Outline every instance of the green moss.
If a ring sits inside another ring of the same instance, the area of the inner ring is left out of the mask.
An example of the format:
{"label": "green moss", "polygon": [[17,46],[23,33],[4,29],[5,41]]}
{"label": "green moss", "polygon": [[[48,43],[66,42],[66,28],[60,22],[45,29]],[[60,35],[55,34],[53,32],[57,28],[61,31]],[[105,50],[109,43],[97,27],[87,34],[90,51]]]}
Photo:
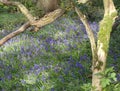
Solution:
{"label": "green moss", "polygon": [[112,30],[112,25],[114,21],[113,22],[113,17],[109,16],[105,16],[103,20],[101,21],[100,26],[100,30],[98,34],[98,40],[99,40],[101,44],[102,42],[104,46],[103,47],[103,51],[104,49],[106,53],[107,53],[109,45],[110,35],[110,34]]}

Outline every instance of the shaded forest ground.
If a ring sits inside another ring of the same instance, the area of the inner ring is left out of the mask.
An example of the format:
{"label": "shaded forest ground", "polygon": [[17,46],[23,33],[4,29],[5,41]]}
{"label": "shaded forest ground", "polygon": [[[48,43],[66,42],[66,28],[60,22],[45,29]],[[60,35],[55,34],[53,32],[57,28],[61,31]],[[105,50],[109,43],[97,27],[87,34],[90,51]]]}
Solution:
{"label": "shaded forest ground", "polygon": [[[30,88],[33,91],[33,89],[45,89],[42,91],[49,91],[53,89],[55,89],[55,91],[81,91],[79,90],[84,91],[82,87],[83,85],[87,83],[87,84],[91,82],[91,69],[90,71],[91,63],[91,54],[89,41],[86,34],[85,30],[81,22],[78,18],[72,19],[74,18],[68,17],[62,17],[57,20],[51,24],[48,25],[42,28],[37,32],[30,32],[29,29],[25,32],[13,38],[6,43],[1,47],[0,48],[0,81],[1,79],[0,85],[0,89],[4,89],[8,91],[13,91],[16,89],[24,91],[29,91]],[[120,37],[119,35],[120,33],[119,29],[114,32],[111,35],[110,45],[108,59],[108,63],[107,67],[109,67],[113,66],[117,74],[118,81],[120,81],[120,46],[120,39],[119,41]],[[9,14],[5,13],[1,14],[0,15],[0,38],[15,30],[22,24],[27,20],[20,14],[19,13],[15,14]],[[97,38],[98,24],[99,23],[94,22],[90,23],[92,28]]]}

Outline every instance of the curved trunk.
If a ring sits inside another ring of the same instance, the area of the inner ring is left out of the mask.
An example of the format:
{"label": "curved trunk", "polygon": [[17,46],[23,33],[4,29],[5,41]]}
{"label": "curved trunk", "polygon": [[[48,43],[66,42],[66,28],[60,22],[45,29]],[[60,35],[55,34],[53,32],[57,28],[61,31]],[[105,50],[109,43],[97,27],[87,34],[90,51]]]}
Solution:
{"label": "curved trunk", "polygon": [[37,3],[37,7],[42,9],[45,13],[48,13],[58,8],[58,6],[59,0],[38,0]]}

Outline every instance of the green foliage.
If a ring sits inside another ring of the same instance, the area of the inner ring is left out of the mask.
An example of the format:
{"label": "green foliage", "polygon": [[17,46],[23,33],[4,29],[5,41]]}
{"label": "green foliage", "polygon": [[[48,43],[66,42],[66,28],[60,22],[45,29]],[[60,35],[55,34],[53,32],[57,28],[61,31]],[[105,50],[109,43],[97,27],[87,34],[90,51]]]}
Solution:
{"label": "green foliage", "polygon": [[17,10],[17,8],[13,6],[7,6],[1,3],[0,4],[0,13],[7,12],[16,12]]}
{"label": "green foliage", "polygon": [[[12,13],[7,14],[9,13],[0,13],[0,30],[4,29],[9,30],[15,29],[13,28],[18,26],[19,27],[18,25],[26,21],[26,17],[23,17],[25,16],[19,13],[14,13],[16,14]],[[15,27],[15,25],[16,25],[16,26]]]}
{"label": "green foliage", "polygon": [[[101,20],[103,16],[104,13],[103,8],[103,2],[102,4],[101,0],[87,0],[89,1],[84,4],[81,4],[75,3],[75,7],[76,6],[81,10],[83,14],[85,14],[88,20],[93,21],[97,21],[97,22]],[[76,1],[78,0],[74,0]]]}
{"label": "green foliage", "polygon": [[118,15],[120,15],[120,0],[113,0],[115,5],[118,12]]}
{"label": "green foliage", "polygon": [[92,87],[91,83],[86,83],[88,84],[84,84],[81,86],[82,90],[83,91],[90,91]]}
{"label": "green foliage", "polygon": [[[85,41],[81,43],[71,40],[73,36],[77,35],[77,31],[76,29],[74,33],[71,28],[68,36],[67,34],[68,40],[71,44],[69,50],[66,50],[66,46],[62,43],[58,45],[53,45],[54,49],[55,47],[55,53],[51,52],[49,42],[47,45],[47,50],[43,49],[40,49],[40,52],[42,51],[42,53],[36,53],[35,49],[46,46],[46,45],[44,45],[47,38],[53,38],[57,40],[57,41],[60,40],[64,39],[66,34],[64,32],[65,28],[60,24],[64,24],[65,26],[69,26],[69,23],[73,25],[74,24],[72,20],[73,19],[66,19],[67,23],[62,22],[58,23],[61,28],[62,29],[55,27],[59,25],[51,24],[47,26],[46,26],[36,33],[31,32],[27,31],[17,37],[14,37],[18,39],[12,39],[17,41],[14,41],[12,43],[5,46],[0,48],[0,53],[2,53],[2,58],[0,55],[0,62],[2,62],[7,65],[3,68],[2,69],[0,64],[0,77],[5,77],[4,71],[9,71],[5,73],[9,76],[7,79],[0,80],[0,90],[11,91],[16,91],[16,89],[19,91],[52,91],[51,89],[52,87],[54,91],[90,91],[91,87],[91,78],[88,77],[89,73],[91,76],[91,69],[90,71],[91,63],[91,54],[89,41]],[[114,72],[113,68],[111,68],[107,69],[104,73],[102,73],[103,78],[101,84],[102,82],[105,91],[119,91],[120,89],[120,84],[112,80],[116,80],[116,72],[120,73],[119,50],[119,41],[120,37],[115,35],[119,35],[119,31],[116,31],[111,40],[110,45],[111,46],[112,46],[110,50],[115,51],[111,54],[109,54],[108,61],[108,67],[112,65],[111,64],[115,63],[115,66],[117,70]],[[11,30],[11,27],[13,30],[14,25],[25,21],[26,20],[23,15],[19,14],[20,13],[12,14],[3,13],[1,14],[0,15],[0,28],[3,29],[7,29]],[[34,66],[34,64],[41,64],[40,67],[44,66],[50,67],[50,68],[46,70],[41,72],[40,74],[36,76],[32,70]],[[66,74],[64,73],[65,69],[71,67],[68,64],[68,60],[72,60],[72,68],[68,69],[68,73]],[[84,68],[83,72],[81,74],[80,72],[82,68],[76,67],[76,62],[78,67],[81,63]],[[30,54],[29,50],[32,49],[32,55],[28,56]],[[26,47],[25,48],[22,53],[21,51],[22,47]],[[57,68],[58,73],[53,72],[57,69],[53,68]],[[86,13],[87,9],[83,8]],[[21,35],[25,35],[25,39],[22,39],[24,36]],[[76,46],[76,48],[74,48],[74,43]],[[11,73],[12,77],[8,75]],[[27,7],[32,8],[29,5]],[[24,65],[26,67],[23,69]],[[43,46],[40,45],[43,43]],[[39,45],[38,41],[40,41]],[[78,38],[81,39],[81,37]],[[7,69],[4,68],[7,67]],[[85,7],[87,6],[82,6]],[[59,21],[61,20],[60,18]]]}
{"label": "green foliage", "polygon": [[111,84],[113,82],[111,81],[116,81],[117,79],[116,78],[116,74],[113,69],[113,67],[106,69],[105,72],[102,73],[101,76],[102,74],[101,84],[103,88],[104,88]]}
{"label": "green foliage", "polygon": [[37,1],[35,0],[14,0],[20,2],[24,5],[25,5],[25,6],[30,12],[33,16],[41,16],[42,15],[42,11],[41,13],[40,8],[39,10],[37,6],[36,8]]}
{"label": "green foliage", "polygon": [[[86,76],[92,72],[89,70],[91,65],[91,61],[89,57],[91,57],[91,55],[90,46],[88,40],[83,43],[80,42],[78,38],[74,37],[76,38],[73,37],[77,35],[77,32],[80,32],[81,36],[83,33],[79,30],[74,27],[66,32],[66,28],[70,27],[73,25],[77,25],[79,28],[79,23],[78,25],[70,18],[65,18],[63,17],[53,23],[46,26],[39,31],[34,33],[34,32],[27,31],[22,34],[17,36],[13,38],[13,42],[12,40],[8,41],[13,43],[12,44],[0,48],[0,62],[3,62],[4,66],[1,72],[1,68],[0,70],[0,77],[5,78],[5,80],[0,81],[0,90],[13,91],[17,90],[20,91],[50,91],[52,87],[56,91],[74,91],[74,90],[78,91],[82,88],[79,86],[92,80]],[[12,22],[14,19],[15,15],[12,16],[10,13],[9,18],[10,18],[13,25],[16,25],[13,23],[18,23],[16,22]],[[50,41],[49,39],[53,39],[57,42],[55,44]],[[34,64],[38,64],[38,68],[34,67],[36,65]],[[6,76],[9,76],[9,74],[13,76],[11,78],[11,76],[7,78]],[[67,42],[62,43],[66,38]],[[69,43],[69,45],[65,46],[65,43]],[[74,41],[78,39],[78,43]],[[4,71],[8,71],[6,75]],[[16,18],[20,20],[19,21],[23,19]],[[0,67],[1,65],[3,63],[0,63]],[[38,72],[36,76],[36,71]],[[6,13],[5,16],[7,16]],[[75,47],[73,46],[76,45]],[[87,64],[85,63],[88,62]],[[40,74],[39,72],[40,69]]]}
{"label": "green foliage", "polygon": [[14,0],[20,2],[28,8],[30,9],[31,8],[35,6],[34,0]]}
{"label": "green foliage", "polygon": [[[109,67],[111,68],[108,68],[103,72],[96,75],[100,75],[101,77],[101,84],[104,89],[103,91],[120,91],[118,89],[120,89],[119,86],[118,88],[119,83],[116,84],[117,80],[116,78],[116,74],[113,67]],[[114,89],[116,88],[117,86],[117,89]]]}

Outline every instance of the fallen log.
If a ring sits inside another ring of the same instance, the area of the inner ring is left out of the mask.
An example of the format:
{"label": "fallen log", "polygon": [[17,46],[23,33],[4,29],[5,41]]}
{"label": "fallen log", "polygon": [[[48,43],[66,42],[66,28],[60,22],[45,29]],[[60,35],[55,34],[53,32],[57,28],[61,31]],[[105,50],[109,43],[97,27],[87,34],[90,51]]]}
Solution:
{"label": "fallen log", "polygon": [[[63,15],[64,11],[64,10],[59,8],[59,9],[54,10],[54,12],[51,12],[45,15],[45,16],[38,20],[32,22],[31,25],[33,25],[38,28],[43,27],[45,25],[49,24],[54,21],[59,17],[62,15]],[[35,31],[37,31],[36,29]]]}

